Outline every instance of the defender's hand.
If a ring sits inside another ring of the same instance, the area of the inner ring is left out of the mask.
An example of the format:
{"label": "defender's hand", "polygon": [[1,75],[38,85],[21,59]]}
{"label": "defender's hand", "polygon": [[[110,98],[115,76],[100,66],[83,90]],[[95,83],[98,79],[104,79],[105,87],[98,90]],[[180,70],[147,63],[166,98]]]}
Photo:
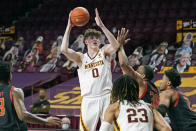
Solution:
{"label": "defender's hand", "polygon": [[129,32],[129,30],[124,29],[126,28],[121,28],[121,32],[119,29],[118,32],[117,41],[118,41],[121,46],[122,46],[127,43],[130,39],[129,37],[128,39],[126,38]]}

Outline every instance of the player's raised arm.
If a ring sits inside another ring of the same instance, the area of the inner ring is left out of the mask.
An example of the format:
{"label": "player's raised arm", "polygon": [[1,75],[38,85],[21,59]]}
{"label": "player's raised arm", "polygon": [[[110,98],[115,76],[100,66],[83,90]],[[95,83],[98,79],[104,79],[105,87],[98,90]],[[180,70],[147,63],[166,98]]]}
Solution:
{"label": "player's raised arm", "polygon": [[75,51],[69,48],[69,40],[70,32],[73,26],[73,24],[72,24],[70,19],[70,15],[69,14],[68,22],[65,33],[63,39],[61,46],[61,51],[67,58],[76,63],[77,63],[78,66],[81,66],[81,61],[83,54],[79,52],[75,52]]}
{"label": "player's raised arm", "polygon": [[20,120],[28,123],[39,124],[56,125],[61,125],[61,120],[58,118],[54,117],[50,117],[46,119],[45,119],[38,117],[37,116],[30,113],[26,110],[24,103],[24,94],[22,90],[18,88],[14,88],[13,91],[13,101],[14,105],[17,115]]}
{"label": "player's raised arm", "polygon": [[105,54],[110,56],[115,53],[118,49],[119,48],[119,44],[115,37],[114,36],[105,26],[102,22],[101,17],[100,19],[99,14],[97,8],[95,10],[96,15],[95,20],[97,25],[101,28],[108,40],[110,44],[105,45],[103,48]]}
{"label": "player's raised arm", "polygon": [[123,45],[127,43],[130,39],[126,39],[126,38],[128,34],[129,30],[127,30],[124,28],[122,28],[120,32],[119,30],[118,33],[117,39],[121,46],[120,47],[120,51],[119,49],[118,54],[120,66],[122,70],[123,74],[127,74],[135,78],[139,84],[139,87],[142,88],[144,87],[145,88],[144,80],[143,80],[142,76],[133,69],[128,63],[128,59],[126,55],[124,50]]}

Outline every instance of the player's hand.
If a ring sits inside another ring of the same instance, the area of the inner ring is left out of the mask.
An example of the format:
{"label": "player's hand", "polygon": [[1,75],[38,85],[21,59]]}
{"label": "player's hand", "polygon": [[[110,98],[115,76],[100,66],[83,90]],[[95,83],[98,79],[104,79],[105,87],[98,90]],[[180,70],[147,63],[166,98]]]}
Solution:
{"label": "player's hand", "polygon": [[121,28],[121,32],[119,29],[118,32],[117,41],[118,41],[121,46],[122,46],[127,43],[130,39],[129,37],[127,40],[127,36],[129,32],[129,30],[124,29],[126,28]]}
{"label": "player's hand", "polygon": [[70,16],[72,11],[70,11],[68,21],[67,27],[73,28],[72,27],[74,26],[71,21]]}
{"label": "player's hand", "polygon": [[50,125],[56,125],[60,126],[62,121],[60,121],[62,120],[56,117],[48,117],[47,119],[47,123],[45,124]]}
{"label": "player's hand", "polygon": [[104,25],[100,17],[99,18],[99,14],[97,8],[95,10],[96,17],[95,18],[96,23],[100,28],[104,27]]}

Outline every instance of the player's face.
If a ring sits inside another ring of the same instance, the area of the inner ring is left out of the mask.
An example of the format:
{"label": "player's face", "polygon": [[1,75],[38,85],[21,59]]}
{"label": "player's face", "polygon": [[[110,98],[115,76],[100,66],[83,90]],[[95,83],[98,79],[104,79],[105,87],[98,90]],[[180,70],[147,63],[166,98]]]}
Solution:
{"label": "player's face", "polygon": [[166,89],[167,89],[169,82],[170,82],[166,75],[165,74],[162,78],[162,80],[160,80],[160,86],[159,84],[160,91],[162,91]]}
{"label": "player's face", "polygon": [[93,48],[99,48],[100,43],[100,39],[98,37],[94,36],[89,36],[85,41],[85,45],[86,43],[88,47]]}

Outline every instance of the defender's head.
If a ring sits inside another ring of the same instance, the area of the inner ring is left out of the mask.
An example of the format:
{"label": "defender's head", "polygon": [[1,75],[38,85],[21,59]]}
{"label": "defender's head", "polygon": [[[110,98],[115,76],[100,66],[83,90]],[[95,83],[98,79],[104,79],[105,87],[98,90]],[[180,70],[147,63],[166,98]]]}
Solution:
{"label": "defender's head", "polygon": [[154,72],[152,68],[148,65],[142,65],[138,67],[137,72],[142,75],[143,79],[150,80],[152,80],[154,76]]}
{"label": "defender's head", "polygon": [[91,49],[95,48],[99,48],[100,43],[101,44],[100,40],[101,34],[101,32],[96,30],[97,29],[87,29],[84,34],[84,41],[87,46],[87,48],[93,48]]}
{"label": "defender's head", "polygon": [[160,82],[160,88],[161,92],[163,90],[165,90],[172,87],[176,88],[177,87],[181,84],[181,77],[179,73],[176,71],[178,70],[172,69],[165,71],[165,73],[161,81]]}
{"label": "defender's head", "polygon": [[131,103],[134,104],[138,103],[139,97],[139,86],[136,80],[132,77],[128,75],[123,75],[120,77],[114,82],[111,94],[111,102],[113,103],[118,101],[123,102],[125,100],[126,100]]}
{"label": "defender's head", "polygon": [[0,61],[0,83],[6,84],[10,84],[11,80],[11,68],[9,63],[7,62]]}

